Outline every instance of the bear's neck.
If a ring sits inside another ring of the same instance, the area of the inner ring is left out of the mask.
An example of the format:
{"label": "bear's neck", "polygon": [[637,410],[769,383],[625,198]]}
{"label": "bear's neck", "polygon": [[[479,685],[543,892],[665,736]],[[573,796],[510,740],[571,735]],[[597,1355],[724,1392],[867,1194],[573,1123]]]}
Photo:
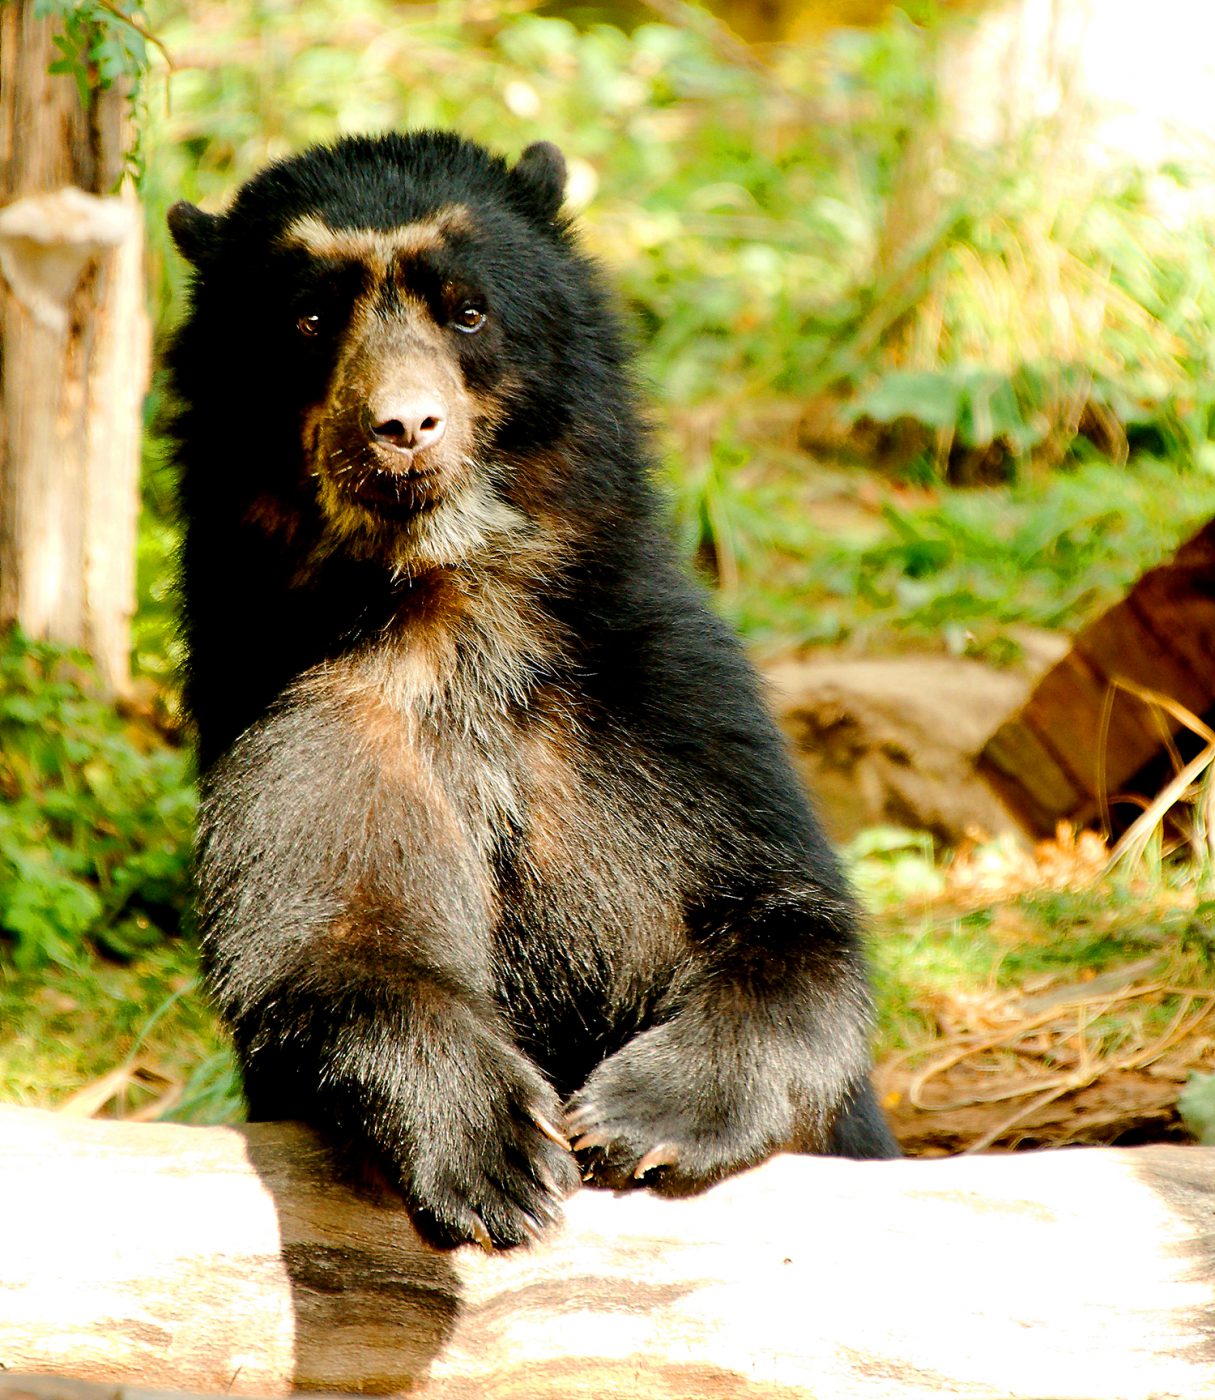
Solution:
{"label": "bear's neck", "polygon": [[394,606],[383,624],[347,648],[336,663],[358,675],[393,710],[468,730],[477,730],[486,716],[526,710],[535,692],[571,667],[577,644],[548,606],[543,581],[501,561],[489,564],[431,568],[394,589]]}

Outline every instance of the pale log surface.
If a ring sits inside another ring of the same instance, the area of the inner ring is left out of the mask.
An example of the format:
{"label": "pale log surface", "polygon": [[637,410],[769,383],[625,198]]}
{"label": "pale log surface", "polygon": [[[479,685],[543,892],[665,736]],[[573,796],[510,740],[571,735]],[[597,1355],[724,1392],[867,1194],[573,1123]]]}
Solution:
{"label": "pale log surface", "polygon": [[0,1107],[0,1396],[21,1389],[20,1374],[58,1375],[147,1389],[278,1397],[296,1389],[418,1394],[432,1400],[553,1400],[938,1396],[1145,1397],[1215,1395],[1215,1148],[1158,1147],[879,1163],[783,1157],[690,1201],[584,1191],[568,1204],[566,1228],[533,1250],[487,1257],[472,1247],[442,1255],[420,1244],[401,1209],[361,1198],[336,1183],[326,1149],[297,1125],[210,1128],[89,1121]]}

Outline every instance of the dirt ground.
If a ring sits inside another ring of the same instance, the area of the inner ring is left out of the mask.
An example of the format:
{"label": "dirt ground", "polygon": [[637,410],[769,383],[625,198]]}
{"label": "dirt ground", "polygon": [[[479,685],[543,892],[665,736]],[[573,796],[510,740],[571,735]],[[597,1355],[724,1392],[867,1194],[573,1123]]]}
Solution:
{"label": "dirt ground", "polygon": [[[931,899],[929,927],[965,929],[968,913],[979,912],[997,941],[983,945],[987,968],[956,979],[916,977],[918,944],[906,937],[915,917],[874,915],[874,937],[900,939],[903,1045],[879,1055],[875,1073],[877,1092],[906,1155],[927,1156],[1092,1144],[1121,1145],[1192,1141],[1177,1102],[1191,1074],[1215,1072],[1215,986],[1209,950],[1211,908],[1198,890],[1148,876],[1111,898],[1107,848],[1097,833],[1060,833],[996,870],[980,849],[955,855],[943,893]],[[1076,920],[1043,929],[1034,911],[1043,892],[1065,892]],[[1003,947],[1032,967],[1036,949],[1065,954],[1048,970],[1027,971],[1014,981],[999,976]],[[1087,961],[1102,944],[1106,955],[1100,968]]]}
{"label": "dirt ground", "polygon": [[[878,1059],[878,1093],[905,1153],[916,1157],[1090,1143],[1113,1144],[1190,1140],[1177,1109],[1177,1097],[1191,1071],[1215,1069],[1215,992],[1199,979],[1191,986],[1170,985],[1177,966],[1163,953],[1098,974],[1080,965],[1021,987],[977,992],[962,985],[927,997],[915,1009],[929,1030],[915,1048]],[[881,824],[931,833],[940,848],[962,849],[935,917],[947,919],[1035,888],[1101,889],[1110,852],[1097,834],[1070,835],[1033,847],[974,770],[974,758],[992,731],[1026,699],[1036,678],[1066,648],[1066,640],[1046,636],[1017,671],[999,671],[978,661],[938,656],[788,658],[764,668],[777,713],[829,828],[839,841]],[[984,840],[1004,837],[1005,851],[994,867],[980,852]]]}
{"label": "dirt ground", "polygon": [[[1189,1071],[1161,1071],[1119,1071],[1107,1073],[1099,1082],[1052,1100],[1020,1117],[1010,1129],[992,1142],[991,1135],[1012,1117],[1015,1105],[965,1101],[989,1087],[974,1082],[981,1076],[964,1070],[940,1077],[935,1087],[946,1102],[964,1101],[957,1106],[926,1112],[908,1101],[905,1090],[884,1090],[887,1116],[905,1155],[919,1157],[954,1155],[970,1151],[1006,1151],[1077,1145],[1138,1145],[1151,1142],[1191,1142],[1175,1104]],[[879,1074],[886,1084],[911,1078],[893,1070]]]}

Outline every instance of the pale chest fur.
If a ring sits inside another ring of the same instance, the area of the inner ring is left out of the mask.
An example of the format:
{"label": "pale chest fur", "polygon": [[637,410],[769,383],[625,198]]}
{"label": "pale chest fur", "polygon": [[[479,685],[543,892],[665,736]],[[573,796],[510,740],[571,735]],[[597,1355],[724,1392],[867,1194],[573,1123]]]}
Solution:
{"label": "pale chest fur", "polygon": [[564,985],[552,989],[555,999],[595,992],[618,1005],[647,996],[652,972],[678,961],[685,946],[684,912],[674,891],[688,887],[684,873],[696,857],[699,838],[694,822],[679,815],[653,762],[598,714],[573,685],[550,680],[563,640],[552,624],[503,591],[480,593],[468,609],[435,607],[377,644],[315,675],[329,702],[344,709],[351,737],[376,775],[390,809],[401,803],[424,807],[432,835],[475,874],[499,948],[505,982],[533,957]]}

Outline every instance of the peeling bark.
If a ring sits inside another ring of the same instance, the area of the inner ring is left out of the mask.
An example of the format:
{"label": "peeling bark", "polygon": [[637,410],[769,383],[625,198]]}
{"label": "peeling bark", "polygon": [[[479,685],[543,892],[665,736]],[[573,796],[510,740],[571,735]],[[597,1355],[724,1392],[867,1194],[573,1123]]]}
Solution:
{"label": "peeling bark", "polygon": [[54,56],[51,21],[34,19],[31,0],[0,4],[0,626],[17,622],[32,636],[84,648],[95,657],[101,684],[108,692],[122,692],[129,681],[130,619],[134,609],[141,409],[148,376],[150,336],[142,267],[142,229],[133,192],[116,195],[128,138],[124,94],[116,88],[96,94],[86,111],[70,76],[47,74]]}

